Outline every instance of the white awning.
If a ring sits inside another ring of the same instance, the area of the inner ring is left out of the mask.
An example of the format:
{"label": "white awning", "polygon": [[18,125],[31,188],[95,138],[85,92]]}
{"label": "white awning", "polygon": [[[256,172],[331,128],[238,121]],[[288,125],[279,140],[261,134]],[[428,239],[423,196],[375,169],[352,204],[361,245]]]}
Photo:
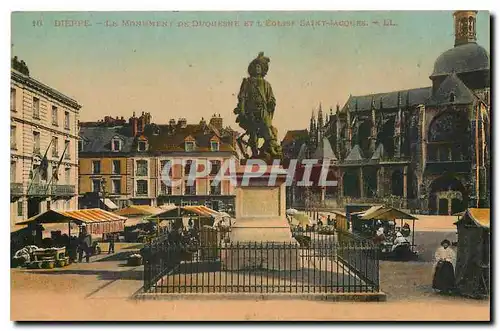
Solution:
{"label": "white awning", "polygon": [[108,208],[112,210],[117,210],[118,208],[118,206],[109,199],[108,198],[104,199],[104,202],[103,199],[100,199],[100,201],[104,203],[106,206]]}

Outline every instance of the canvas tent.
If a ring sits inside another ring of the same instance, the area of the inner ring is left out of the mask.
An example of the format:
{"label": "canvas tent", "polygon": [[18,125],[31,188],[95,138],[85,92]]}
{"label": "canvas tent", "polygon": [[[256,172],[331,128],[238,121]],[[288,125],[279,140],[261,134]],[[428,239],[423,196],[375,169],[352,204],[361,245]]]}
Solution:
{"label": "canvas tent", "polygon": [[455,224],[457,227],[458,237],[457,260],[455,273],[456,285],[461,294],[469,296],[488,295],[489,291],[490,273],[490,209],[486,208],[470,208],[465,211],[458,214],[459,219]]}
{"label": "canvas tent", "polygon": [[130,227],[135,226],[139,224],[148,222],[148,218],[176,208],[175,206],[171,206],[173,207],[168,209],[165,208],[155,207],[147,205],[131,205],[116,212],[117,215],[124,216],[128,218],[125,224],[126,227]]}
{"label": "canvas tent", "polygon": [[44,225],[42,224],[70,223],[72,222],[79,225],[86,225],[88,233],[93,234],[103,234],[123,231],[124,225],[126,218],[98,208],[91,209],[85,209],[69,211],[65,211],[49,210],[43,213],[34,216],[26,221],[17,224],[35,225],[37,224]]}

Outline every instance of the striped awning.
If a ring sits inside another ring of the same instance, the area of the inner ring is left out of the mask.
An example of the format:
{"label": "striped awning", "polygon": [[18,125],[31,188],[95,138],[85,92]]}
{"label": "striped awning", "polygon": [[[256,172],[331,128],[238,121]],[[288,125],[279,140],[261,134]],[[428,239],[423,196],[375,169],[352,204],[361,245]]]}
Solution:
{"label": "striped awning", "polygon": [[43,224],[52,224],[73,222],[80,225],[86,225],[89,233],[94,234],[100,234],[114,232],[119,232],[123,231],[125,222],[128,218],[97,208],[91,209],[83,209],[71,211],[65,211],[49,210],[43,213],[37,215],[23,222],[18,223],[18,225],[34,223]]}
{"label": "striped awning", "polygon": [[181,208],[187,211],[195,213],[200,216],[209,217],[220,217],[221,215],[220,213],[210,208],[203,205],[198,205],[194,206],[184,206]]}
{"label": "striped awning", "polygon": [[146,216],[155,215],[166,211],[164,209],[147,205],[131,205],[116,212],[114,212],[118,215],[123,216]]}

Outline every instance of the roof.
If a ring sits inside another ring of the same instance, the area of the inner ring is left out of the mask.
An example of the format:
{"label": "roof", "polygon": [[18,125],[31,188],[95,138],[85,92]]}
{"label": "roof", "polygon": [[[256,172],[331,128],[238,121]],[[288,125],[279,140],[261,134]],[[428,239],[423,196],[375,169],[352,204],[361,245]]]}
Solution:
{"label": "roof", "polygon": [[357,143],[352,149],[349,154],[346,158],[345,160],[348,161],[356,161],[363,160],[363,155],[361,149]]}
{"label": "roof", "polygon": [[218,130],[211,125],[202,123],[198,124],[188,124],[184,127],[177,125],[155,125],[155,128],[159,130],[156,133],[151,130],[145,130],[145,134],[148,138],[149,150],[152,151],[162,152],[166,151],[173,152],[177,151],[181,152],[185,152],[185,142],[187,137],[192,137],[195,142],[195,147],[194,152],[211,151],[211,141],[215,136],[220,139],[219,147],[219,151],[235,152],[233,145],[233,131],[228,129]]}
{"label": "roof", "polygon": [[200,205],[196,206],[186,206],[180,207],[183,209],[187,211],[193,212],[201,216],[205,216],[209,217],[212,216],[217,217],[215,216],[220,216],[219,212],[216,211],[203,205]]}
{"label": "roof", "polygon": [[372,207],[362,214],[361,219],[364,220],[393,220],[400,219],[417,220],[417,218],[396,208],[383,206],[374,206],[378,208]]}
{"label": "roof", "polygon": [[379,144],[376,149],[372,157],[370,158],[373,160],[378,160],[383,158],[385,154],[384,147],[382,143],[379,143]]}
{"label": "roof", "polygon": [[50,87],[33,78],[11,68],[11,78],[15,81],[19,82],[28,86],[35,89],[40,92],[61,102],[66,105],[74,109],[78,110],[82,107],[77,101]]}
{"label": "roof", "polygon": [[431,95],[432,87],[423,87],[421,88],[417,88],[397,91],[363,95],[359,96],[350,96],[346,103],[342,109],[343,113],[348,106],[350,111],[364,111],[371,110],[373,108],[377,110],[384,109],[398,108],[398,94],[401,98],[401,107],[410,106],[415,106],[421,104],[425,104]]}
{"label": "roof", "polygon": [[114,212],[118,215],[125,216],[144,216],[155,215],[165,211],[164,209],[147,205],[131,205],[116,212]]}
{"label": "roof", "polygon": [[[439,105],[448,104],[468,104],[472,103],[475,99],[474,95],[472,92],[462,81],[455,73],[448,75],[447,77],[441,84],[430,100],[428,104],[441,104]],[[450,99],[452,92],[454,96],[453,100]]]}
{"label": "roof", "polygon": [[483,70],[490,70],[490,65],[489,54],[485,49],[476,43],[466,43],[468,44],[458,45],[444,52],[436,59],[431,77],[447,75],[453,72],[458,73],[462,73]]}
{"label": "roof", "polygon": [[327,138],[323,138],[323,140],[319,143],[317,148],[312,157],[314,159],[322,160],[326,159],[333,160],[337,160],[337,159],[329,141]]}
{"label": "roof", "polygon": [[96,153],[109,152],[118,153],[113,151],[112,150],[112,139],[116,137],[122,140],[120,153],[127,153],[131,152],[134,141],[130,127],[128,126],[114,126],[110,127],[102,126],[85,126],[80,128],[80,136],[82,139],[82,149],[79,153]]}
{"label": "roof", "polygon": [[282,145],[284,145],[292,143],[298,140],[304,139],[308,139],[309,135],[307,128],[302,130],[288,130],[285,135],[282,141]]}
{"label": "roof", "polygon": [[69,211],[65,211],[49,210],[34,216],[24,222],[16,223],[19,225],[33,223],[49,224],[52,223],[66,223],[70,221],[75,221],[79,223],[96,223],[120,221],[126,221],[126,217],[123,217],[111,212],[106,211],[98,208],[94,208],[90,209],[84,209]]}
{"label": "roof", "polygon": [[467,215],[477,226],[490,229],[490,209],[488,208],[469,208],[465,211],[457,214],[461,215],[461,219],[454,224],[456,224],[462,221],[463,220],[465,215]]}
{"label": "roof", "polygon": [[342,217],[347,217],[346,213],[345,212],[337,211],[333,211],[331,212],[337,215],[344,216]]}
{"label": "roof", "polygon": [[297,155],[297,158],[298,162],[302,162],[302,160],[306,159],[307,153],[307,144],[305,143],[304,142],[301,146]]}

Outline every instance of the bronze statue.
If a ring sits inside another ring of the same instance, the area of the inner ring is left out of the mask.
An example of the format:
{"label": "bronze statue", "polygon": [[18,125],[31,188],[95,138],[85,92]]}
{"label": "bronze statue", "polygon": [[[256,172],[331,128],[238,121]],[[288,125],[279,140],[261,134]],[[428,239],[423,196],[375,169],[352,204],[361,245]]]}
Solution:
{"label": "bronze statue", "polygon": [[[262,52],[248,65],[248,71],[249,77],[243,79],[238,96],[238,104],[234,111],[237,116],[236,121],[246,132],[237,139],[239,147],[246,158],[248,158],[247,147],[251,148],[252,158],[259,158],[267,160],[277,159],[281,159],[281,147],[277,141],[277,132],[276,128],[272,126],[272,119],[275,111],[276,101],[272,89],[271,84],[264,79],[269,69],[269,65],[270,59]],[[263,138],[264,142],[262,146],[258,148],[259,138]],[[246,141],[242,138],[249,137]]]}

